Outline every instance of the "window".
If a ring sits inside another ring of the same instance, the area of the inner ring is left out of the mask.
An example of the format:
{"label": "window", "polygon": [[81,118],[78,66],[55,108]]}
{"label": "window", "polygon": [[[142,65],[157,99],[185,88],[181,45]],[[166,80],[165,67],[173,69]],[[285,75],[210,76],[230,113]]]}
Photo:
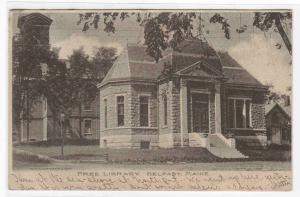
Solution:
{"label": "window", "polygon": [[148,109],[149,105],[149,97],[147,96],[140,96],[140,126],[149,126],[149,119],[148,115],[149,111]]}
{"label": "window", "polygon": [[91,134],[91,124],[92,124],[91,120],[84,120],[84,134]]}
{"label": "window", "polygon": [[231,97],[228,101],[227,121],[228,123],[229,128],[250,128],[251,126],[251,101],[248,99],[231,99]]}
{"label": "window", "polygon": [[117,96],[117,125],[120,126],[124,126],[124,96]]}
{"label": "window", "polygon": [[164,115],[164,125],[167,125],[168,123],[168,115],[167,100],[167,96],[165,96],[164,98],[163,96],[163,101]]}
{"label": "window", "polygon": [[44,103],[44,111],[48,110],[47,109],[47,100],[45,98]]}
{"label": "window", "polygon": [[150,142],[148,141],[141,141],[140,144],[140,148],[143,149],[149,149],[150,147]]}
{"label": "window", "polygon": [[86,111],[90,111],[91,109],[91,102],[86,101],[86,102],[83,103],[83,110]]}
{"label": "window", "polygon": [[107,128],[107,99],[104,99],[104,128]]}

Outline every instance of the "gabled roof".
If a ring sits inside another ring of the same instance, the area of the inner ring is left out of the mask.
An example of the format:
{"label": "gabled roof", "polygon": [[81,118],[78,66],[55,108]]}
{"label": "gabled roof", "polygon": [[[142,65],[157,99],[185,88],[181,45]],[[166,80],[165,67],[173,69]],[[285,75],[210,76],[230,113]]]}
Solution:
{"label": "gabled roof", "polygon": [[223,71],[224,75],[229,79],[225,82],[227,83],[234,84],[247,85],[260,86],[264,86],[254,77],[245,69],[234,59],[226,52],[218,52],[221,62],[223,66]]}
{"label": "gabled roof", "polygon": [[216,69],[210,65],[204,60],[201,60],[176,72],[179,76],[194,76],[208,78],[224,78],[224,76],[222,72]]}
{"label": "gabled roof", "polygon": [[172,67],[172,72],[178,72],[184,70],[189,67],[200,62],[210,69],[212,71],[222,73],[223,78],[227,79],[226,83],[237,85],[248,85],[258,87],[258,86],[265,87],[227,53],[221,52],[217,52],[205,42],[193,39],[195,40],[187,40],[182,42],[178,47],[178,52],[172,49],[168,49],[163,52],[163,56],[157,64],[146,52],[146,47],[139,45],[128,45],[117,59],[100,85],[101,86],[109,82],[115,82],[125,80],[149,80],[156,81],[161,74],[164,68],[164,63],[168,62]]}
{"label": "gabled roof", "polygon": [[291,118],[291,105],[286,106],[282,104],[279,104],[275,102],[273,103],[272,103],[265,105],[265,115],[267,116],[272,111],[276,108],[277,108],[283,112],[284,114],[290,118]]}
{"label": "gabled roof", "polygon": [[20,28],[25,24],[32,24],[47,25],[51,25],[52,21],[53,20],[48,17],[40,13],[31,13],[31,14],[20,16],[18,20],[18,28]]}

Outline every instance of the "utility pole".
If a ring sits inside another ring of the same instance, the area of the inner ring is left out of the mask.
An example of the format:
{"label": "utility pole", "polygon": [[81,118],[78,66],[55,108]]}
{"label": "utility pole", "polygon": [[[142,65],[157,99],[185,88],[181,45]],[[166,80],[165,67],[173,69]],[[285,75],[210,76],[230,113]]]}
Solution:
{"label": "utility pole", "polygon": [[64,124],[65,114],[63,113],[61,113],[60,120],[61,125],[60,123],[61,137],[61,155],[63,159],[64,157],[64,137],[65,139],[63,124]]}

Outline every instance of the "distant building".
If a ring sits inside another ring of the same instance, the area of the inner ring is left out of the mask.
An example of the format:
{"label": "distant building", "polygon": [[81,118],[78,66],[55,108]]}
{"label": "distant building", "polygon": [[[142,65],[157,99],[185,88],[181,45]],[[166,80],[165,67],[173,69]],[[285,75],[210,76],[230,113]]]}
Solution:
{"label": "distant building", "polygon": [[291,106],[289,102],[290,101],[281,104],[275,103],[273,103],[266,105],[266,126],[267,130],[268,144],[285,145],[291,145],[291,139],[292,141],[291,134]]}
{"label": "distant building", "polygon": [[[28,110],[25,110],[21,120],[21,142],[34,141],[39,141],[60,138],[60,128],[58,123],[54,124],[52,115],[46,98],[41,97],[39,102],[36,103],[31,110],[30,114],[26,114]],[[69,120],[65,123],[66,127],[66,136],[70,138],[79,138],[81,132],[82,138],[93,139],[99,139],[99,103],[97,102],[99,98],[90,103],[84,103],[76,108],[73,109]],[[14,39],[26,38],[29,39],[36,39],[36,44],[43,46],[50,47],[49,42],[49,31],[52,20],[43,14],[36,13],[20,16],[18,22],[18,28],[20,29],[20,33]],[[47,71],[47,64],[42,63],[36,67],[38,67],[37,72],[33,73],[34,77],[38,77]]]}

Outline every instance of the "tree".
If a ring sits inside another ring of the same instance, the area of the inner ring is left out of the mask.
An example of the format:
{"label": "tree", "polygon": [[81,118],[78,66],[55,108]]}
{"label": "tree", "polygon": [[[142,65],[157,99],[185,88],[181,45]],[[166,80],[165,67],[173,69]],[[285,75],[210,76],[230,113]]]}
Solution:
{"label": "tree", "polygon": [[[76,50],[74,50],[72,55],[68,57],[68,67],[65,62],[59,60],[57,53],[52,52],[49,56],[50,57],[47,62],[48,66],[48,72],[43,77],[43,82],[39,91],[47,98],[47,102],[51,111],[53,119],[53,125],[54,131],[53,136],[57,137],[60,135],[55,128],[57,128],[58,122],[58,118],[61,113],[65,114],[65,122],[68,123],[73,110],[74,109],[79,108],[79,116],[78,120],[79,124],[79,129],[78,134],[81,139],[82,135],[81,126],[82,121],[81,116],[82,104],[92,102],[97,97],[97,83],[99,83],[104,75],[103,72],[107,72],[116,57],[116,48],[98,48],[92,60],[84,51],[83,48]],[[72,130],[71,125],[65,124],[66,129]]]}
{"label": "tree", "polygon": [[[144,32],[145,44],[147,47],[147,53],[157,61],[162,57],[162,51],[169,47],[171,47],[176,50],[178,45],[185,37],[197,36],[194,30],[203,31],[204,27],[202,23],[203,19],[200,12],[163,12],[159,13],[153,12],[147,12],[143,13],[139,12],[89,12],[84,14],[79,14],[79,19],[77,24],[83,24],[82,31],[88,31],[91,27],[98,29],[103,23],[103,30],[106,32],[110,32],[114,33],[116,29],[114,25],[117,20],[123,21],[128,18],[134,16],[138,24],[144,26]],[[265,32],[275,26],[291,55],[292,49],[291,44],[281,23],[288,23],[292,16],[291,12],[255,12],[253,25]],[[215,13],[208,22],[213,23],[220,24],[223,32],[226,39],[230,39],[231,31],[229,20],[224,17],[219,13]],[[235,31],[239,33],[243,33],[247,27],[244,25]],[[194,22],[198,21],[198,23]]]}
{"label": "tree", "polygon": [[99,80],[103,79],[113,64],[117,57],[117,52],[116,48],[110,47],[101,47],[97,48],[93,56],[91,61],[94,77],[94,78],[98,78]]}
{"label": "tree", "polygon": [[41,78],[41,63],[45,62],[46,57],[50,46],[40,44],[35,38],[33,31],[25,35],[17,35],[13,37],[12,48],[12,68],[13,66],[12,75],[12,94],[13,120],[15,128],[17,132],[18,140],[19,142],[21,139],[21,120],[27,120],[27,140],[29,140],[29,134],[30,112],[32,108],[38,101],[40,94],[37,90],[38,82]]}
{"label": "tree", "polygon": [[67,76],[67,69],[65,63],[58,59],[58,54],[52,51],[49,51],[46,62],[47,66],[47,72],[43,76],[38,87],[38,91],[43,97],[47,99],[47,104],[51,112],[52,117],[53,121],[52,125],[53,129],[52,128],[53,133],[47,133],[52,137],[56,138],[61,137],[56,128],[60,124],[58,120],[61,113],[69,114],[69,96],[70,91],[69,89],[70,83]]}
{"label": "tree", "polygon": [[78,107],[79,111],[79,137],[82,138],[81,122],[82,122],[81,116],[82,110],[82,104],[92,102],[96,98],[97,94],[97,83],[99,82],[97,76],[94,75],[94,70],[93,66],[89,60],[89,56],[84,53],[83,48],[77,49],[79,50],[74,50],[72,55],[69,57],[70,67],[68,71],[68,76],[71,83],[69,87],[72,91],[70,93],[70,108]]}
{"label": "tree", "polygon": [[[279,33],[286,47],[290,54],[291,56],[292,54],[292,46],[288,37],[285,30],[284,29],[282,23],[286,24],[290,26],[292,25],[292,20],[291,22],[292,17],[292,13],[290,12],[256,12],[254,18],[254,20],[253,25],[261,30],[265,32],[273,29],[274,31]],[[278,43],[277,46],[279,46]]]}

